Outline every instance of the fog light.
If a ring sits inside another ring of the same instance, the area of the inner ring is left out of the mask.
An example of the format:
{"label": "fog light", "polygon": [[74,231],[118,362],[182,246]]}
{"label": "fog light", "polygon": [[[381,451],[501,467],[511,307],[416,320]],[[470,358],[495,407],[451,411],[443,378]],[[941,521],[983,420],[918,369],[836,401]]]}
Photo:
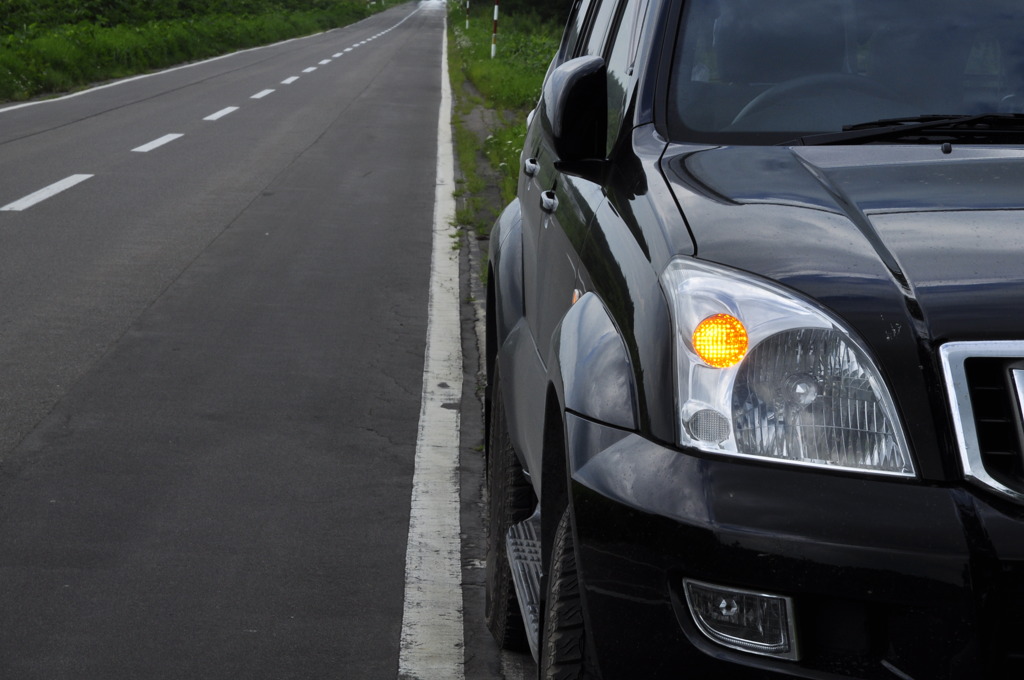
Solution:
{"label": "fog light", "polygon": [[729,438],[731,434],[730,421],[724,416],[716,411],[708,409],[703,409],[695,413],[686,423],[687,430],[692,437],[698,441],[719,444]]}
{"label": "fog light", "polygon": [[714,642],[730,648],[750,653],[792,660],[798,659],[793,618],[793,604],[791,598],[720,586],[684,579],[684,589],[689,610],[700,631]]}

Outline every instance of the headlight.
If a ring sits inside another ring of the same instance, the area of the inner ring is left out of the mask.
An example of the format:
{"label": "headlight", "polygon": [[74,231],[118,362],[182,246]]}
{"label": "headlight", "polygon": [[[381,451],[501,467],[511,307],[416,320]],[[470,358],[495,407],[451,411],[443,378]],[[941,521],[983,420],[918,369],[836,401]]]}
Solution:
{"label": "headlight", "polygon": [[709,452],[796,464],[901,476],[914,476],[914,468],[895,406],[880,373],[864,347],[840,322],[797,295],[743,273],[681,257],[670,264],[662,277],[674,324],[679,416],[679,444]]}

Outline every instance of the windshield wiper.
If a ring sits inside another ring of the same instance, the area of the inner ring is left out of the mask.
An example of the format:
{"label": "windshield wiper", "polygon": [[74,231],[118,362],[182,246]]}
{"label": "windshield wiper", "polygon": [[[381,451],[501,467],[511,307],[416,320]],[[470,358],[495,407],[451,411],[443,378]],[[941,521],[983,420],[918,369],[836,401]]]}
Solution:
{"label": "windshield wiper", "polygon": [[782,146],[864,143],[886,139],[920,135],[918,141],[933,141],[928,139],[931,133],[941,135],[946,142],[950,136],[989,136],[994,133],[1005,132],[1024,133],[1024,114],[1013,114],[987,113],[974,115],[929,115],[901,118],[890,118],[844,126],[843,131],[809,135],[785,142]]}

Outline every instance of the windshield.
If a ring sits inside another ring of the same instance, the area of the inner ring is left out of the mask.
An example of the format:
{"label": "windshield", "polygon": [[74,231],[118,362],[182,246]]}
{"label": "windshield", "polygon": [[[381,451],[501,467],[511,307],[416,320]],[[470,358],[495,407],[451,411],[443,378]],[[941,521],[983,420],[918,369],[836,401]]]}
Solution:
{"label": "windshield", "polygon": [[670,132],[676,140],[712,143],[772,143],[807,134],[840,131],[846,126],[884,119],[937,115],[946,116],[1024,112],[1024,4],[1019,0],[689,0],[685,5],[683,38],[675,54],[670,102]]}

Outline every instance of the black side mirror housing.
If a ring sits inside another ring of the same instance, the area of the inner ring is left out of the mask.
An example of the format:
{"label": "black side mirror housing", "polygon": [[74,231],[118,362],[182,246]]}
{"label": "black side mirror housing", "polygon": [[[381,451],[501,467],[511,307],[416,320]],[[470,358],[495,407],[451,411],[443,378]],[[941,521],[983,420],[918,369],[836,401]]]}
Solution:
{"label": "black side mirror housing", "polygon": [[594,178],[602,175],[606,157],[608,108],[606,64],[601,57],[588,56],[569,60],[551,72],[545,82],[543,93],[543,105],[540,112],[545,130],[552,140],[558,159],[556,166],[562,172]]}

